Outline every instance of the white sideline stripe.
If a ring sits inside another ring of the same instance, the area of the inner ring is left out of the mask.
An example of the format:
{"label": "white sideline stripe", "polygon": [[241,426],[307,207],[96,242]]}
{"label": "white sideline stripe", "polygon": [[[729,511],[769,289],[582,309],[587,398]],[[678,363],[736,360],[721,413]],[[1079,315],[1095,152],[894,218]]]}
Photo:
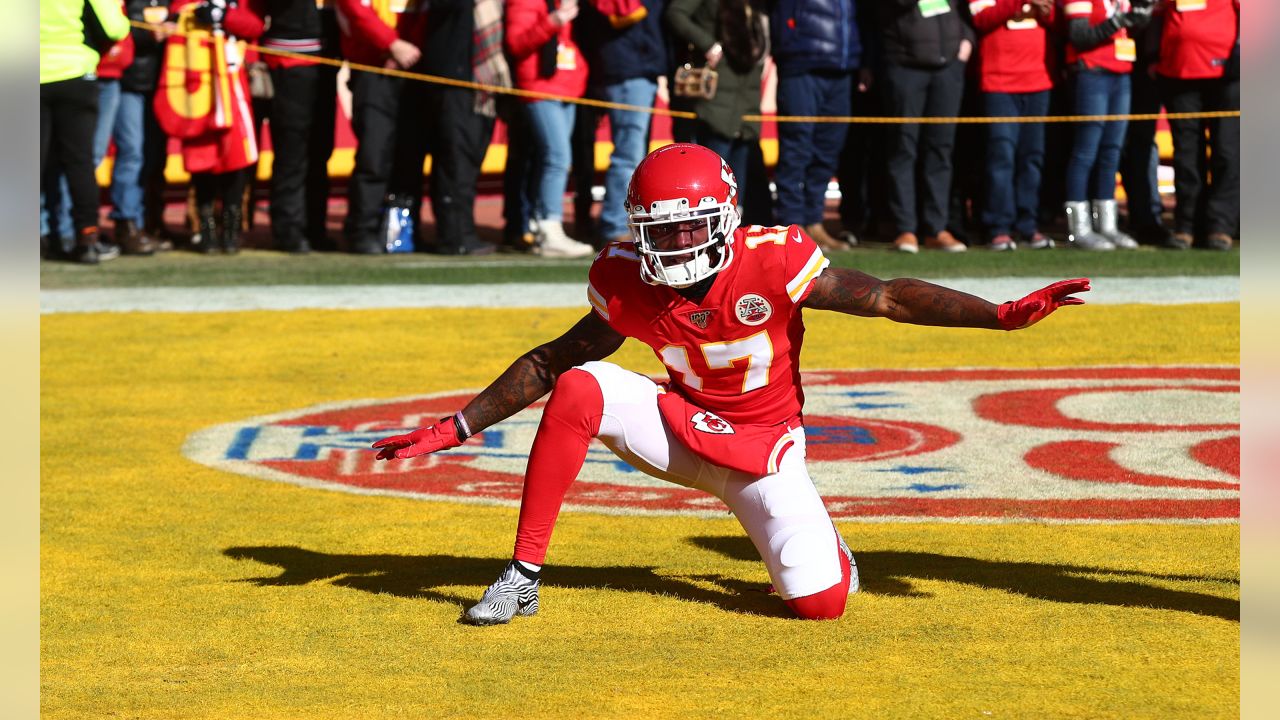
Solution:
{"label": "white sideline stripe", "polygon": [[[425,308],[434,307],[588,307],[583,283],[519,283],[483,285],[409,285],[177,287],[46,290],[40,293],[41,313],[142,312],[214,312],[264,310]],[[1179,304],[1240,301],[1240,280],[1238,276],[1113,278],[1094,278],[1091,291],[1082,295],[1090,304]],[[1018,298],[1061,278],[942,278],[929,281],[998,302]]]}

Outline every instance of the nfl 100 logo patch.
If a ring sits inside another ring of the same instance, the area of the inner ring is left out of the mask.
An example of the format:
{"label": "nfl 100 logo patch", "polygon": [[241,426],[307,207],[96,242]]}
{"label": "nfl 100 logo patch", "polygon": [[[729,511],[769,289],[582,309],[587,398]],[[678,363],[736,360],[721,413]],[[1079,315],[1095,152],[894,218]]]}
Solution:
{"label": "nfl 100 logo patch", "polygon": [[[1240,510],[1240,423],[1238,367],[1156,367],[837,371],[805,372],[805,450],[810,472],[833,517],[890,520],[964,520],[990,522],[1238,521]],[[368,446],[377,439],[435,422],[465,404],[476,391],[463,389],[439,395],[315,406],[216,426],[192,433],[182,451],[195,462],[234,473],[328,490],[467,502],[519,504],[529,451],[543,412],[541,402],[480,433],[459,448],[400,461],[377,462]],[[566,509],[618,512],[710,515],[725,510],[716,498],[641,474],[594,441],[579,476],[566,495]]]}

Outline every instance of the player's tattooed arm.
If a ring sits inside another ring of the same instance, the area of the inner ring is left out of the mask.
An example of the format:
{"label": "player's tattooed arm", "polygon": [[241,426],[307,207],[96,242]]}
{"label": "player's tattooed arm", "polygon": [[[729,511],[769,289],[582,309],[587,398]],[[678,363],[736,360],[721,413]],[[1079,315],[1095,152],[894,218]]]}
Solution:
{"label": "player's tattooed arm", "polygon": [[885,281],[853,269],[829,268],[813,280],[812,290],[803,302],[803,307],[828,310],[868,317],[884,317],[897,322],[924,325],[1000,329],[997,305],[972,295],[916,279],[904,278]]}
{"label": "player's tattooed arm", "polygon": [[617,350],[625,339],[593,312],[589,312],[563,335],[531,350],[514,361],[505,372],[468,403],[462,412],[472,433],[476,433],[511,416],[549,393],[562,373],[585,362],[604,359]]}

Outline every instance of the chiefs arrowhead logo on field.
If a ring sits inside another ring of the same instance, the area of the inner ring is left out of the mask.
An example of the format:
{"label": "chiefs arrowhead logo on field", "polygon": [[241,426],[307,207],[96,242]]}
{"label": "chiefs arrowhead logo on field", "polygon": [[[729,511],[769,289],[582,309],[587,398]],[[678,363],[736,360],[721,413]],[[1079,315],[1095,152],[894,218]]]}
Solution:
{"label": "chiefs arrowhead logo on field", "polygon": [[752,326],[760,325],[769,319],[772,313],[772,307],[766,299],[757,294],[750,293],[739,298],[735,306],[735,311],[738,318],[742,323]]}
{"label": "chiefs arrowhead logo on field", "polygon": [[734,430],[730,424],[715,414],[705,411],[700,411],[691,416],[691,421],[695,428],[703,432],[713,434],[734,434]]}
{"label": "chiefs arrowhead logo on field", "polygon": [[713,310],[702,310],[690,313],[688,317],[691,323],[701,329],[706,329]]}

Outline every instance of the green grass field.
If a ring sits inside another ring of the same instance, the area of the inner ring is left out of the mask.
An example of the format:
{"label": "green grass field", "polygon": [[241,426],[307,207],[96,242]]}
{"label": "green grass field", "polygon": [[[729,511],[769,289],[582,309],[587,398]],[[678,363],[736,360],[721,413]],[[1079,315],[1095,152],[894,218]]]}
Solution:
{"label": "green grass field", "polygon": [[[328,253],[297,257],[266,251],[247,251],[236,257],[207,257],[191,253],[172,253],[149,258],[121,258],[98,267],[81,267],[68,263],[44,262],[41,266],[41,288],[181,286],[375,284],[456,284],[522,282],[582,282],[590,261],[548,260],[522,255],[497,255],[479,258],[451,258],[422,254],[370,257]],[[1188,276],[1239,275],[1240,252],[1168,252],[1146,248],[1132,252],[1088,253],[1065,249],[994,254],[977,250],[962,254],[924,253],[913,257],[879,249],[858,249],[828,254],[834,267],[854,267],[883,278],[911,276],[924,278],[1025,276],[1048,277],[1105,276]]]}

